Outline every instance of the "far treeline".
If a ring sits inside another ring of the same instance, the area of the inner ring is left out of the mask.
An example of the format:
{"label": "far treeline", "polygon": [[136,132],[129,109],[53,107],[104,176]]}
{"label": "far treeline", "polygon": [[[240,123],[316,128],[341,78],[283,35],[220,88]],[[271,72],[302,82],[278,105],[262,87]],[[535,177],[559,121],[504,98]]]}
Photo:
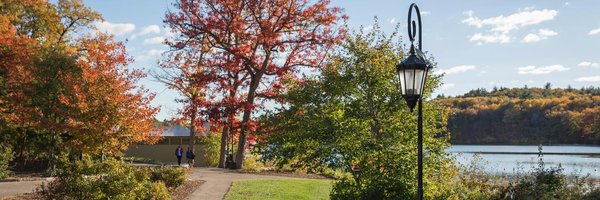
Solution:
{"label": "far treeline", "polygon": [[579,89],[567,88],[551,88],[551,84],[547,83],[544,88],[527,88],[494,88],[491,92],[484,89],[475,89],[461,96],[453,97],[438,96],[434,101],[450,108],[451,114],[448,120],[448,128],[451,135],[451,143],[456,144],[584,144],[600,144],[600,87],[587,87]]}

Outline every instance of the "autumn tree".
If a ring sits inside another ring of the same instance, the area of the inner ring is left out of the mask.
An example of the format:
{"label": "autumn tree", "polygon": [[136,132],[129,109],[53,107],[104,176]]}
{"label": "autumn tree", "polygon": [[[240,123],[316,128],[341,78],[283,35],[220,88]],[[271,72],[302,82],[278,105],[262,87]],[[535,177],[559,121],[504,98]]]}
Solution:
{"label": "autumn tree", "polygon": [[152,135],[152,124],[158,109],[150,105],[155,94],[149,94],[147,89],[136,85],[139,80],[146,76],[142,71],[128,68],[128,64],[133,60],[127,56],[125,46],[120,42],[114,42],[112,36],[99,34],[93,37],[85,37],[80,39],[79,44],[81,45],[80,54],[75,63],[81,77],[65,77],[65,93],[59,97],[59,102],[67,108],[62,116],[67,116],[66,123],[66,134],[71,138],[65,143],[70,147],[84,153],[119,155],[127,148],[129,144],[140,142],[155,142],[158,138]]}
{"label": "autumn tree", "polygon": [[[207,65],[220,74],[227,74],[235,77],[221,76],[226,79],[213,82],[212,93],[216,102],[219,97],[229,96],[235,85],[246,91],[236,91],[234,99],[241,99],[241,101],[230,102],[229,108],[239,109],[242,114],[239,130],[239,136],[236,154],[237,168],[242,168],[248,138],[256,129],[256,121],[251,115],[264,107],[256,102],[272,99],[284,89],[281,82],[295,77],[299,70],[305,67],[311,68],[319,67],[326,54],[341,38],[336,24],[341,17],[339,8],[329,8],[329,1],[318,1],[312,4],[307,0],[226,0],[222,1],[212,0],[195,1],[191,0],[179,0],[175,3],[176,11],[167,13],[165,21],[169,27],[182,33],[173,40],[172,47],[181,49],[196,44],[206,44],[210,49],[210,60],[227,60],[225,65]],[[230,119],[235,117],[237,111],[229,110],[228,114]],[[227,83],[227,79],[234,80]]]}
{"label": "autumn tree", "polygon": [[208,120],[204,117],[207,109],[201,110],[210,106],[206,102],[205,92],[208,84],[214,80],[214,76],[208,67],[204,66],[204,56],[206,53],[206,48],[191,48],[184,51],[175,49],[163,54],[165,57],[164,61],[159,62],[161,68],[161,72],[156,72],[153,76],[160,82],[164,83],[171,89],[178,91],[184,98],[176,100],[184,105],[181,111],[183,120],[187,120],[190,132],[189,137],[189,146],[193,152],[196,133],[203,132],[205,122]]}
{"label": "autumn tree", "polygon": [[[225,160],[225,150],[229,137],[233,137],[239,125],[239,121],[235,117],[240,110],[238,104],[241,100],[238,92],[247,77],[239,76],[243,68],[238,67],[237,70],[223,71],[219,71],[219,67],[225,67],[233,69],[230,65],[238,64],[231,60],[231,55],[223,59],[213,59],[206,57],[215,55],[208,52],[210,49],[205,39],[202,43],[189,42],[184,46],[178,46],[173,42],[173,38],[169,38],[164,42],[171,47],[171,51],[164,53],[165,58],[160,62],[161,70],[154,75],[157,80],[167,85],[170,88],[176,90],[185,97],[178,102],[185,103],[181,113],[183,119],[189,120],[190,130],[190,146],[193,146],[195,132],[199,131],[205,126],[201,126],[206,122],[210,122],[210,130],[213,134],[218,131],[222,131],[219,155],[219,162],[218,167],[223,168]],[[216,87],[209,90],[211,84]],[[217,94],[226,94],[218,98]]]}
{"label": "autumn tree", "polygon": [[2,81],[0,99],[0,128],[2,139],[16,147],[40,149],[42,159],[51,159],[58,153],[119,154],[132,142],[155,141],[156,137],[150,135],[153,116],[158,110],[150,105],[153,95],[143,88],[136,85],[137,81],[145,75],[140,71],[131,69],[127,66],[132,60],[126,53],[123,43],[113,41],[113,37],[101,34],[93,35],[80,33],[94,31],[93,23],[102,19],[99,14],[86,7],[78,0],[61,0],[54,4],[41,0],[2,0],[0,4],[0,38],[0,69]]}

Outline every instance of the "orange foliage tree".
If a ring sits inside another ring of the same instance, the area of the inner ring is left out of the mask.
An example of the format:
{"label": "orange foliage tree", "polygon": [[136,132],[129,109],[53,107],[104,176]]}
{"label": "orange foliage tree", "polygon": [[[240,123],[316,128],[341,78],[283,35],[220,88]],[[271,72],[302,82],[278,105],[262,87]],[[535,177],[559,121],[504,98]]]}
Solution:
{"label": "orange foliage tree", "polygon": [[[61,0],[54,4],[41,0],[7,0],[0,2],[0,76],[2,82],[0,96],[0,129],[4,127],[24,127],[46,135],[51,140],[52,152],[63,150],[68,153],[107,154],[119,155],[130,144],[136,142],[154,142],[157,138],[151,135],[153,118],[158,110],[149,105],[154,96],[142,87],[136,85],[138,80],[146,75],[140,71],[130,69],[127,64],[133,61],[126,54],[126,49],[122,43],[113,41],[113,37],[100,34],[93,36],[89,35],[77,36],[73,32],[83,30],[94,30],[93,23],[102,19],[99,14],[84,6],[80,0]],[[14,138],[6,132],[2,132],[2,138],[16,139],[15,146],[28,146],[27,138]]]}

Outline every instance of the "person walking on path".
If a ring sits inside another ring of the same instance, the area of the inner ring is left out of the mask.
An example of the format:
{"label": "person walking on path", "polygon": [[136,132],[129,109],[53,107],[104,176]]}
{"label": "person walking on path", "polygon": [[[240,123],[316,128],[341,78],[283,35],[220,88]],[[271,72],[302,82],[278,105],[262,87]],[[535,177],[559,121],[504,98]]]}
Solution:
{"label": "person walking on path", "polygon": [[186,155],[187,161],[189,166],[192,167],[194,166],[194,163],[195,155],[193,151],[189,146],[186,153]]}
{"label": "person walking on path", "polygon": [[176,149],[175,154],[177,158],[178,162],[178,165],[181,165],[181,161],[183,153],[183,149],[180,144]]}

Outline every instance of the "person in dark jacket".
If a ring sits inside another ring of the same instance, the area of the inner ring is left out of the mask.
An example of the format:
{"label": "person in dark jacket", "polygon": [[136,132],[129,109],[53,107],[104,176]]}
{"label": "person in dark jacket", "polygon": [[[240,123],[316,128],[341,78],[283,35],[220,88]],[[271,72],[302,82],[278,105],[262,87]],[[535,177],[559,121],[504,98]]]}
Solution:
{"label": "person in dark jacket", "polygon": [[193,151],[190,147],[188,147],[186,152],[186,156],[187,160],[189,166],[192,167],[194,166],[194,163],[195,155]]}
{"label": "person in dark jacket", "polygon": [[180,144],[176,149],[175,154],[177,158],[178,162],[178,165],[181,165],[181,161],[183,153],[183,149]]}

